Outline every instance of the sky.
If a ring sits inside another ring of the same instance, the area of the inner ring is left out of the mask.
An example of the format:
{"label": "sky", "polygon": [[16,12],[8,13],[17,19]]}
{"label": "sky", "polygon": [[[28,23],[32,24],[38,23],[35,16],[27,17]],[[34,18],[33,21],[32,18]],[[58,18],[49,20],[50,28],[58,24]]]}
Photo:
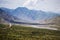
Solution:
{"label": "sky", "polygon": [[60,0],[0,0],[0,7],[4,7],[12,9],[14,9],[18,7],[27,7],[29,9],[41,10],[46,11],[50,11],[60,13]]}

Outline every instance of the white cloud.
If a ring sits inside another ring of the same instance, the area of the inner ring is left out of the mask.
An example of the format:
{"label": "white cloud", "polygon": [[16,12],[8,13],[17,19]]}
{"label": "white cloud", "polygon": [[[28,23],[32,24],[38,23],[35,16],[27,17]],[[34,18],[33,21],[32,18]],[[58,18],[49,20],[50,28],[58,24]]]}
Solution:
{"label": "white cloud", "polygon": [[25,1],[26,0],[20,1],[22,0],[0,0],[0,7],[5,7],[10,8],[14,8],[22,6],[22,5]]}
{"label": "white cloud", "polygon": [[14,8],[23,6],[29,8],[30,9],[34,9],[47,11],[59,12],[60,14],[60,0],[0,0],[0,7],[1,7]]}
{"label": "white cloud", "polygon": [[26,0],[28,1],[24,2],[23,6],[32,6],[36,4],[38,0]]}
{"label": "white cloud", "polygon": [[60,0],[37,0],[39,1],[35,0],[33,1],[32,0],[25,2],[25,5],[24,6],[28,7],[30,9],[34,9],[47,11],[59,12],[60,14]]}

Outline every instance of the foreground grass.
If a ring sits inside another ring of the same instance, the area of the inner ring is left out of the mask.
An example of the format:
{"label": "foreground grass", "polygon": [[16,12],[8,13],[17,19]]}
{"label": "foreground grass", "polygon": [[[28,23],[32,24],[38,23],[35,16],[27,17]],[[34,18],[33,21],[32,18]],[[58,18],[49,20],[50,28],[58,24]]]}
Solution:
{"label": "foreground grass", "polygon": [[[40,29],[28,27],[18,26],[14,25],[10,28],[8,28],[8,25],[4,25],[0,24],[0,40],[60,40],[60,31],[50,30],[44,29]],[[5,28],[7,29],[4,29]]]}

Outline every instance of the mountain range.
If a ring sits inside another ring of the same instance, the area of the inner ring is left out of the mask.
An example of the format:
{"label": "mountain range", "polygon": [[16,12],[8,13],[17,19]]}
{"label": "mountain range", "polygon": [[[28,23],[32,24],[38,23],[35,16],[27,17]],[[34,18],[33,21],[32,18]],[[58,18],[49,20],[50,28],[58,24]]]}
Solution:
{"label": "mountain range", "polygon": [[60,14],[52,12],[47,12],[40,10],[31,10],[25,7],[19,7],[15,9],[3,8],[2,6],[0,9],[0,18],[1,18],[7,21],[8,22],[23,22],[36,23],[43,23],[47,20],[49,20],[49,21],[54,18],[58,16],[60,16]]}

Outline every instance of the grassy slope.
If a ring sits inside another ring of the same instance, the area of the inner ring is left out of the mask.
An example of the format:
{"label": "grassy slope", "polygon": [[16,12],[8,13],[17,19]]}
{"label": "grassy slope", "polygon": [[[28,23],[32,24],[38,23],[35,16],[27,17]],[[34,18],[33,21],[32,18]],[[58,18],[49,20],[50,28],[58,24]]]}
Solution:
{"label": "grassy slope", "polygon": [[[18,26],[14,25],[10,28],[8,28],[8,25],[4,25],[0,24],[0,40],[60,40],[60,31],[49,30],[45,29],[40,29],[28,27]],[[4,27],[8,29],[3,29]]]}

